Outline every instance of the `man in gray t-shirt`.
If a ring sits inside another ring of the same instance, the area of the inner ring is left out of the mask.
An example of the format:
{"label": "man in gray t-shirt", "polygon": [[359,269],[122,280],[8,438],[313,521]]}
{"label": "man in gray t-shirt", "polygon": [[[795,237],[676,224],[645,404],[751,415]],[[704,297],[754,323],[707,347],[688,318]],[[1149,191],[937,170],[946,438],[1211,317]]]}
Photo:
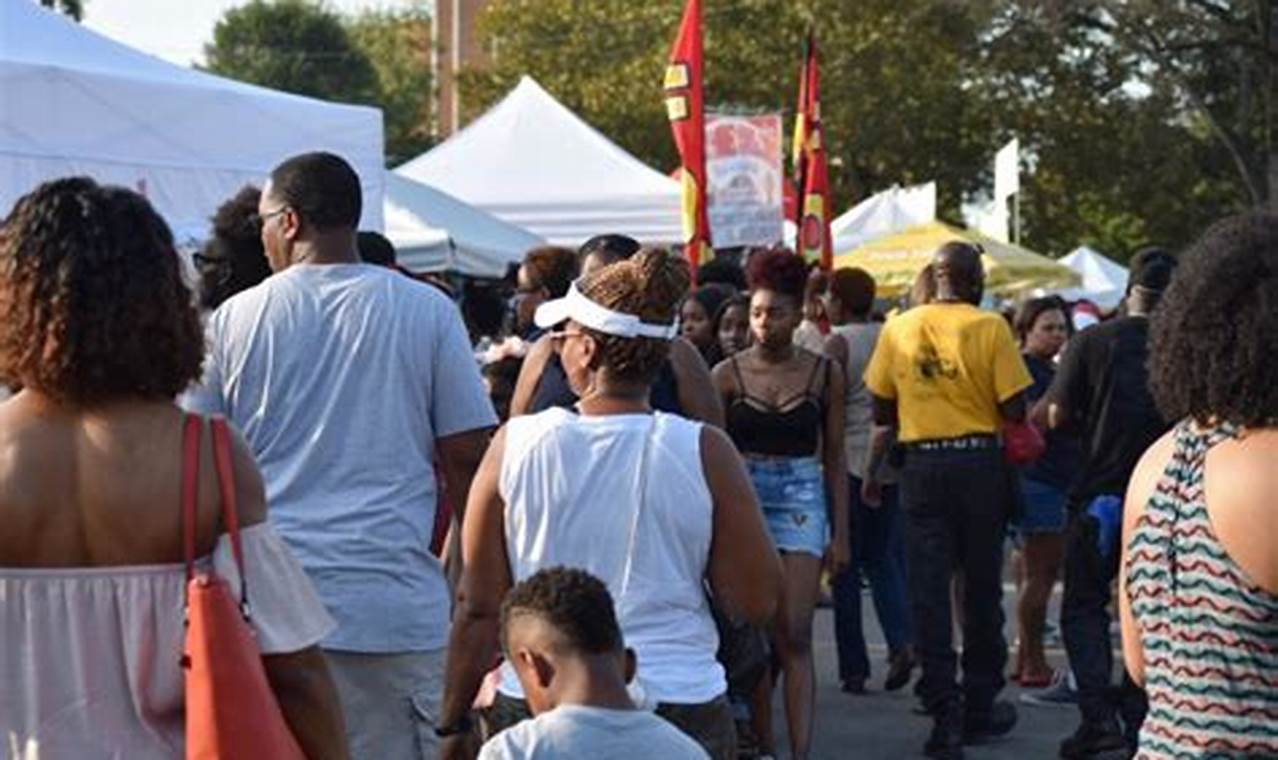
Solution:
{"label": "man in gray t-shirt", "polygon": [[431,718],[439,701],[451,598],[441,567],[429,549],[437,497],[436,462],[452,506],[460,512],[495,419],[456,307],[435,289],[396,272],[360,262],[354,239],[361,205],[359,179],[343,159],[316,152],[292,158],[276,168],[261,195],[259,214],[265,251],[275,274],[258,286],[229,299],[208,319],[208,350],[203,381],[185,400],[191,410],[224,414],[241,430],[257,458],[265,480],[270,520],[301,561],[339,627],[323,645],[341,697],[354,757],[399,758],[433,757]]}

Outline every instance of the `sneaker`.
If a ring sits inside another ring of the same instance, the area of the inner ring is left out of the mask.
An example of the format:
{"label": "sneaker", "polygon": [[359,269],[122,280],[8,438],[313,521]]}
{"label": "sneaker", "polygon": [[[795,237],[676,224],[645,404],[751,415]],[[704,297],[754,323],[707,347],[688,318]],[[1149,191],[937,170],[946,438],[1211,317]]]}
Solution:
{"label": "sneaker", "polygon": [[988,712],[976,713],[969,713],[964,717],[963,734],[963,743],[976,743],[1008,734],[1016,724],[1018,720],[1018,714],[1014,705],[1006,701],[1000,700],[993,703]]}
{"label": "sneaker", "polygon": [[843,693],[855,695],[864,695],[866,692],[865,684],[867,679],[859,677],[853,677],[842,680],[841,689]]}
{"label": "sneaker", "polygon": [[1130,749],[1118,726],[1117,721],[1111,719],[1103,723],[1083,722],[1074,734],[1061,743],[1059,756],[1067,760],[1126,760],[1130,755]]}
{"label": "sneaker", "polygon": [[1077,704],[1078,700],[1077,685],[1071,670],[1065,669],[1059,669],[1054,673],[1051,684],[1047,688],[1021,694],[1020,701],[1028,705],[1041,706],[1072,706]]}

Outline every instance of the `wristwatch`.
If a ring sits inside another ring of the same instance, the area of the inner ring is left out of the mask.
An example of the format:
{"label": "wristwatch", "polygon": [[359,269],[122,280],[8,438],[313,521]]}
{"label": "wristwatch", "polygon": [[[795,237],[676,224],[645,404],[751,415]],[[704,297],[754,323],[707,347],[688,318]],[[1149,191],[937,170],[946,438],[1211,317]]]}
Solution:
{"label": "wristwatch", "polygon": [[433,730],[437,738],[447,738],[453,736],[470,732],[473,727],[473,723],[469,714],[465,714],[459,719],[451,724],[442,726],[436,725]]}

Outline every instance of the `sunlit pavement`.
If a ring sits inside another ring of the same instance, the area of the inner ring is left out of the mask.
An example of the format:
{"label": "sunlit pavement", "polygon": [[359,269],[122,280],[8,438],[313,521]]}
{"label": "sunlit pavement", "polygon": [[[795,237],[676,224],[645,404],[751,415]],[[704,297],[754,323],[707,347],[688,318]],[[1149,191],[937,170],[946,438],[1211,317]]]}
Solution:
{"label": "sunlit pavement", "polygon": [[[922,746],[931,727],[931,719],[912,713],[917,703],[910,687],[889,695],[880,690],[887,663],[880,631],[867,595],[863,608],[866,614],[865,631],[871,643],[870,656],[874,671],[865,695],[854,696],[842,693],[838,682],[832,614],[829,609],[818,609],[814,632],[818,682],[816,729],[812,757],[822,759],[892,760],[923,757]],[[966,757],[972,760],[1034,760],[1056,758],[1059,742],[1077,726],[1078,712],[1074,706],[1041,707],[1019,703],[1020,689],[1011,683],[1003,696],[1016,702],[1021,721],[1008,737],[966,749]],[[778,757],[787,757],[779,689],[773,714],[778,733]],[[1063,653],[1057,647],[1049,650],[1053,664],[1063,664]],[[1050,616],[1055,619],[1057,607],[1054,602]],[[1010,607],[1012,596],[1009,590],[1005,600]]]}

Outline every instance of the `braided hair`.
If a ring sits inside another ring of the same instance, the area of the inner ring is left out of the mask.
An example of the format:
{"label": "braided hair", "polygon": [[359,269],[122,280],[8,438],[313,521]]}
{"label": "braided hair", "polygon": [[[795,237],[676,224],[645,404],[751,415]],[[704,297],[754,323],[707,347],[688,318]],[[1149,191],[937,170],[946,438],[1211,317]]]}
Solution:
{"label": "braided hair", "polygon": [[[673,324],[676,320],[679,306],[688,291],[689,275],[686,263],[666,250],[653,248],[642,250],[632,258],[605,267],[591,274],[579,286],[583,295],[602,306],[622,313],[638,315],[643,322],[655,324]],[[669,354],[669,341],[644,337],[628,338],[610,335],[586,328],[585,332],[597,341],[601,348],[601,366],[608,368],[613,377],[621,381],[652,382]]]}

